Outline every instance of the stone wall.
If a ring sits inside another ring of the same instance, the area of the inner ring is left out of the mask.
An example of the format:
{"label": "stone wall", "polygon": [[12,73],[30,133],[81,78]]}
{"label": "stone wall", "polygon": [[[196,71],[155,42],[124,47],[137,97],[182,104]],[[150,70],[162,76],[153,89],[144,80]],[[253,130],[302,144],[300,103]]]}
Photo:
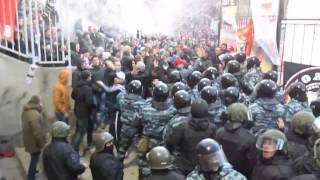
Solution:
{"label": "stone wall", "polygon": [[[23,106],[30,98],[33,95],[40,95],[42,99],[45,111],[49,119],[54,117],[53,107],[52,100],[52,89],[57,80],[58,71],[64,67],[55,68],[41,67],[37,67],[35,75],[33,79],[32,84],[28,85],[26,82],[26,77],[30,65],[26,63],[22,62],[2,54],[0,54],[0,122],[0,135],[15,134],[21,132],[21,114]],[[70,74],[70,80],[71,78],[71,72]]]}

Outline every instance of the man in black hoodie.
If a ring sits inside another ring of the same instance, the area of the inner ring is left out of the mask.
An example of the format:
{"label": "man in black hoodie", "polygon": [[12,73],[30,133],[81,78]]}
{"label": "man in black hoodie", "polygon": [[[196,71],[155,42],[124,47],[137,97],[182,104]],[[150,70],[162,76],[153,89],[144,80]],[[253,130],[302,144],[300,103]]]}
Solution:
{"label": "man in black hoodie", "polygon": [[77,152],[78,150],[79,152],[79,147],[81,143],[81,141],[87,130],[87,144],[91,146],[92,140],[92,127],[89,127],[90,116],[93,106],[94,108],[93,99],[92,89],[89,84],[89,83],[91,79],[91,73],[86,70],[81,72],[81,74],[82,80],[78,83],[76,88],[72,92],[71,96],[75,101],[75,103],[74,112],[77,119],[76,132],[75,136],[73,140],[73,146]]}
{"label": "man in black hoodie", "polygon": [[179,146],[180,148],[179,156],[176,158],[174,163],[185,176],[192,171],[197,164],[197,160],[195,148],[198,143],[203,139],[208,138],[214,138],[215,136],[216,127],[211,123],[209,122],[208,115],[208,105],[205,100],[200,99],[196,99],[198,100],[193,101],[191,107],[191,111],[192,117],[190,121],[185,122],[178,126],[173,129],[174,134],[166,140],[166,146],[169,151],[173,151],[174,147]]}

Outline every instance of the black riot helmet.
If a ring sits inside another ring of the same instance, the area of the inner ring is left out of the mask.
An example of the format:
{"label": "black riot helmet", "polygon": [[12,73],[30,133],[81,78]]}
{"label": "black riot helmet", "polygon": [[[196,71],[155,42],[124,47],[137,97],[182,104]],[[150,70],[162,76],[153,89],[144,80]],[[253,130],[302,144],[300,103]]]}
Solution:
{"label": "black riot helmet", "polygon": [[206,86],[211,85],[211,81],[207,78],[202,78],[198,84],[198,90],[200,93],[202,89]]}
{"label": "black riot helmet", "polygon": [[239,52],[235,54],[234,59],[235,59],[240,63],[244,63],[246,59],[246,54],[242,52]]}
{"label": "black riot helmet", "polygon": [[165,102],[167,99],[169,95],[169,90],[168,86],[165,83],[161,82],[157,82],[153,90],[153,100],[157,101],[158,102]]}
{"label": "black riot helmet", "polygon": [[318,98],[314,100],[310,103],[310,107],[315,117],[319,117],[320,115],[320,98]]}
{"label": "black riot helmet", "polygon": [[175,93],[180,90],[187,90],[187,88],[186,84],[185,84],[182,82],[176,82],[172,87],[171,91],[171,95],[174,96]]}
{"label": "black riot helmet", "polygon": [[197,144],[196,148],[196,152],[198,160],[198,166],[202,172],[211,173],[209,172],[214,173],[218,172],[221,167],[225,164],[227,163],[224,153],[220,146],[215,140],[208,138],[202,140]]}
{"label": "black riot helmet", "polygon": [[187,82],[190,88],[192,88],[198,84],[202,77],[202,74],[198,71],[193,71],[189,76]]}
{"label": "black riot helmet", "polygon": [[277,82],[278,78],[278,74],[277,71],[271,70],[263,74],[263,79],[269,79],[275,81],[273,82]]}
{"label": "black riot helmet", "polygon": [[302,102],[307,101],[307,89],[305,85],[301,82],[295,82],[289,86],[287,90],[287,94],[288,93],[290,97]]}
{"label": "black riot helmet", "polygon": [[246,81],[242,81],[240,82],[240,86],[241,88],[243,93],[248,96],[251,95],[254,89],[253,85],[250,83]]}
{"label": "black riot helmet", "polygon": [[203,73],[203,77],[207,78],[211,80],[212,80],[216,79],[219,75],[219,71],[214,67],[210,67],[206,69]]}
{"label": "black riot helmet", "polygon": [[239,62],[235,60],[230,60],[232,61],[229,61],[226,67],[227,68],[227,72],[232,74],[236,74],[240,72],[240,64]]}
{"label": "black riot helmet", "polygon": [[277,90],[277,86],[275,82],[271,80],[267,79],[266,79],[264,80],[263,80],[259,83],[257,85],[255,88],[256,88],[256,92],[257,98],[273,98],[276,94]]}
{"label": "black riot helmet", "polygon": [[131,94],[141,95],[142,91],[142,86],[140,81],[138,80],[134,80],[130,82],[128,88],[128,93]]}
{"label": "black riot helmet", "polygon": [[201,93],[201,98],[205,100],[209,104],[216,102],[218,95],[218,90],[216,88],[209,86],[207,86],[202,89],[200,95]]}
{"label": "black riot helmet", "polygon": [[236,86],[237,82],[237,78],[233,75],[229,73],[224,73],[221,77],[221,85],[222,89],[225,89],[232,86]]}
{"label": "black riot helmet", "polygon": [[247,68],[248,70],[255,67],[257,68],[260,67],[260,60],[255,56],[251,56],[253,57],[249,57],[247,60]]}
{"label": "black riot helmet", "polygon": [[228,64],[229,61],[234,60],[234,57],[232,55],[229,54],[225,55],[222,59],[222,61],[225,63],[223,64]]}
{"label": "black riot helmet", "polygon": [[191,98],[188,92],[184,90],[180,90],[178,91],[174,94],[173,99],[174,105],[176,109],[180,109],[188,107],[190,107],[191,103]]}
{"label": "black riot helmet", "polygon": [[227,89],[223,91],[223,96],[222,96],[224,104],[227,106],[228,106],[238,101],[239,99],[239,89],[237,87],[231,86],[233,87],[228,87]]}
{"label": "black riot helmet", "polygon": [[180,73],[178,70],[174,70],[170,72],[169,77],[169,81],[170,83],[174,83],[178,82],[182,80]]}

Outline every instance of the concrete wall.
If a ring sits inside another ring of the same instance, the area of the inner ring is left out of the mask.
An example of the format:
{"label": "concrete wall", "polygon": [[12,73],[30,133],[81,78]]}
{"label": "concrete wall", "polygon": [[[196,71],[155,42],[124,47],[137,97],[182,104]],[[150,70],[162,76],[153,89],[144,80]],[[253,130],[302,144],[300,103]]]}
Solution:
{"label": "concrete wall", "polygon": [[33,79],[32,84],[28,85],[26,82],[26,77],[30,64],[24,63],[2,54],[0,54],[0,135],[17,134],[21,129],[21,114],[23,106],[30,98],[33,95],[40,95],[42,98],[45,110],[49,118],[53,118],[54,116],[52,101],[52,89],[57,80],[58,71],[63,68],[58,68],[38,67],[36,70],[35,76]]}

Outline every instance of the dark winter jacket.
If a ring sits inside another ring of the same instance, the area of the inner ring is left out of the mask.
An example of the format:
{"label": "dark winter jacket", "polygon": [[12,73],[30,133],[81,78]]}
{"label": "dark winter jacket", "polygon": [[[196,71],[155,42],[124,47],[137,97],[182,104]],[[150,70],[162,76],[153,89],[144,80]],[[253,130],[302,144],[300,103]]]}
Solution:
{"label": "dark winter jacket", "polygon": [[228,130],[227,131],[224,127],[220,127],[217,132],[215,139],[222,145],[224,152],[229,162],[233,165],[234,169],[240,172],[248,178],[250,178],[251,174],[253,168],[256,163],[256,158],[257,156],[255,144],[255,137],[247,130],[241,127],[232,131]]}
{"label": "dark winter jacket", "polygon": [[71,96],[75,101],[74,111],[77,118],[80,119],[85,119],[89,117],[92,109],[94,105],[93,104],[93,96],[91,87],[89,86],[89,82],[83,80],[79,82],[77,86],[73,91],[71,95]]}
{"label": "dark winter jacket", "polygon": [[93,179],[94,180],[122,180],[123,174],[123,166],[120,160],[110,153],[106,151],[101,151],[103,152],[97,152],[92,155],[90,161],[90,167]]}
{"label": "dark winter jacket", "polygon": [[152,170],[151,173],[152,174],[144,179],[145,180],[184,180],[186,179],[183,175],[178,173],[178,172],[170,170]]}
{"label": "dark winter jacket", "polygon": [[80,159],[79,155],[70,144],[68,144],[65,140],[61,139],[53,139],[51,143],[47,146],[45,148],[43,154],[43,158],[44,170],[48,180],[78,180],[77,176],[81,174],[85,171],[85,167],[84,166],[80,164]]}
{"label": "dark winter jacket", "polygon": [[184,174],[186,175],[192,171],[197,163],[197,158],[195,155],[196,153],[195,148],[198,143],[202,140],[206,138],[215,138],[216,127],[206,118],[193,118],[188,122],[183,123],[172,130],[175,132],[166,142],[166,145],[171,152],[173,147],[177,146],[181,147],[180,157],[178,157],[175,163]]}
{"label": "dark winter jacket", "polygon": [[102,92],[102,90],[100,86],[96,83],[96,81],[100,81],[99,80],[103,82],[105,81],[105,68],[104,68],[100,66],[95,66],[97,67],[93,67],[92,72],[91,86],[94,94],[97,94]]}
{"label": "dark winter jacket", "polygon": [[268,160],[262,160],[262,157],[259,161],[258,164],[254,167],[253,172],[251,178],[251,180],[288,180],[292,177],[294,176],[294,172],[292,168],[292,161],[285,157],[281,155],[275,155],[274,157]]}

